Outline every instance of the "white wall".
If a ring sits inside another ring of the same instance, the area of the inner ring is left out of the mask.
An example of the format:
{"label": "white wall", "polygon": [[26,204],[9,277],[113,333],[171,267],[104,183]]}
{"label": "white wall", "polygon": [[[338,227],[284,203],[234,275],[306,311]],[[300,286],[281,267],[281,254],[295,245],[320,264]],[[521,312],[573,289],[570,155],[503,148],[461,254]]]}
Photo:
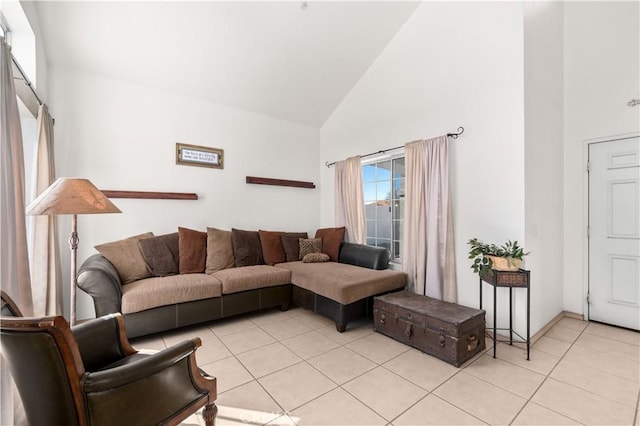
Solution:
{"label": "white wall", "polygon": [[[508,239],[523,241],[525,233],[524,218],[524,108],[523,57],[523,7],[522,3],[456,2],[427,2],[420,6],[321,129],[321,162],[331,161],[401,145],[412,140],[438,136],[464,125],[465,133],[452,144],[451,161],[455,237],[459,304],[478,307],[478,280],[469,267],[467,240],[474,237],[490,242],[502,242]],[[324,226],[334,221],[333,187],[333,169],[322,167],[321,222]],[[507,307],[501,302],[500,312],[507,316]]]}
{"label": "white wall", "polygon": [[[309,127],[217,105],[194,98],[131,84],[73,70],[50,67],[52,112],[56,118],[56,160],[58,176],[88,177],[99,189],[178,192],[196,192],[200,198],[196,201],[117,199],[112,200],[124,213],[79,217],[79,263],[95,251],[92,246],[148,231],[160,234],[177,231],[178,225],[204,231],[206,227],[300,231],[314,232],[318,225],[319,190],[245,184],[246,175],[319,182],[319,129]],[[224,170],[175,165],[175,142],[215,147],[224,149]],[[94,315],[90,297],[80,293],[78,318]],[[70,218],[64,217],[60,220],[62,235],[68,235]],[[68,249],[63,252],[63,266],[69,263]]]}
{"label": "white wall", "polygon": [[[563,185],[563,132],[564,126],[563,93],[563,23],[564,5],[560,2],[525,2],[524,8],[525,146],[525,236],[526,250],[533,252],[526,259],[526,267],[531,270],[532,328],[538,330],[554,318],[563,308]],[[522,324],[526,319],[524,310],[516,313],[516,322]]]}
{"label": "white wall", "polygon": [[584,220],[585,201],[583,192],[585,183],[585,159],[583,154],[584,140],[640,131],[640,107],[629,108],[626,104],[631,98],[640,98],[640,4],[636,2],[566,2],[565,7],[565,67],[564,90],[565,103],[564,182],[564,310],[584,314],[585,262],[584,256],[586,224]]}

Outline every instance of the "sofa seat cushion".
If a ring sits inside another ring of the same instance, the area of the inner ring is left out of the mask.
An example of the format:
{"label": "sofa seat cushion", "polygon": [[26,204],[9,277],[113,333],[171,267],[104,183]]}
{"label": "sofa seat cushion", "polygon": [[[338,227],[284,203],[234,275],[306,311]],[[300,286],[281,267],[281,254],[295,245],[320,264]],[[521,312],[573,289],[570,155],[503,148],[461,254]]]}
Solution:
{"label": "sofa seat cushion", "polygon": [[317,263],[289,262],[276,265],[278,267],[292,271],[291,282],[297,286],[333,300],[341,304],[346,305],[367,297],[404,287],[406,283],[406,274],[400,271],[386,270],[376,270],[340,263],[333,262]]}
{"label": "sofa seat cushion", "polygon": [[222,284],[216,277],[202,273],[169,276],[165,277],[153,277],[137,281],[122,287],[122,313],[127,314],[141,311],[157,307],[221,296],[222,292]]}
{"label": "sofa seat cushion", "polygon": [[266,265],[253,265],[222,270],[215,272],[212,276],[218,279],[222,284],[222,290],[223,294],[237,293],[243,291],[275,286],[291,283],[291,271],[284,269]]}

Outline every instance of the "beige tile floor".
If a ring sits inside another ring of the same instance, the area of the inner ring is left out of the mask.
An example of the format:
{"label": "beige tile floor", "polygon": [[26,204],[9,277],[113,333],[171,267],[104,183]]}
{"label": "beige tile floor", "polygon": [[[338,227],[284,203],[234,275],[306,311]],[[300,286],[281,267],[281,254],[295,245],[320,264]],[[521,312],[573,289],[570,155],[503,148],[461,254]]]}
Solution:
{"label": "beige tile floor", "polygon": [[[640,390],[640,333],[564,317],[531,348],[531,361],[526,361],[526,349],[499,343],[495,360],[490,346],[459,369],[374,332],[371,321],[362,321],[344,333],[337,333],[332,322],[311,312],[296,308],[285,312],[267,311],[133,341],[135,347],[160,349],[186,338],[197,336],[204,342],[197,352],[198,363],[208,373],[217,377],[219,393],[217,425],[460,425],[475,424],[554,425],[576,424],[595,425],[640,425],[638,402]],[[203,425],[202,418],[196,414],[185,421],[183,425]]]}

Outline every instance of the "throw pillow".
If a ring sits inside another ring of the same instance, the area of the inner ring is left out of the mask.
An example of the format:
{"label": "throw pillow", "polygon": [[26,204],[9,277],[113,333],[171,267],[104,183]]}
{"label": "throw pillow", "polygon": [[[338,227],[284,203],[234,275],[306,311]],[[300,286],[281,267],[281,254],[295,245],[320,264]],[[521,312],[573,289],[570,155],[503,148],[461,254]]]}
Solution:
{"label": "throw pillow", "polygon": [[220,230],[215,228],[207,228],[207,244],[206,267],[205,272],[208,274],[212,274],[217,271],[234,267],[234,255],[233,250],[232,235],[231,231]]}
{"label": "throw pillow", "polygon": [[300,260],[299,253],[299,238],[307,239],[309,235],[305,232],[303,233],[284,233],[281,237],[282,244],[285,252],[286,261],[289,262],[296,261]]}
{"label": "throw pillow", "polygon": [[264,263],[259,234],[257,231],[249,231],[232,228],[232,237],[235,265],[238,267],[244,266],[261,265]]}
{"label": "throw pillow", "polygon": [[310,253],[306,255],[305,255],[302,260],[303,263],[316,263],[327,262],[331,259],[330,258],[327,254],[323,253]]}
{"label": "throw pillow", "polygon": [[322,249],[322,239],[318,238],[314,239],[304,239],[300,238],[299,241],[299,260],[302,260],[307,254],[312,253],[320,253]]}
{"label": "throw pillow", "polygon": [[178,274],[179,270],[178,264],[179,254],[179,236],[178,231],[170,234],[162,235],[144,239],[138,241],[139,246],[143,257],[152,276],[160,277]]}
{"label": "throw pillow", "polygon": [[268,265],[272,265],[285,262],[286,258],[284,249],[281,238],[283,232],[276,232],[259,230],[259,234],[264,263]]}
{"label": "throw pillow", "polygon": [[344,237],[345,231],[345,227],[336,227],[334,228],[328,228],[318,229],[315,235],[315,238],[322,238],[323,245],[321,251],[326,254],[330,256],[331,261],[338,262],[339,256],[340,247]]}
{"label": "throw pillow", "polygon": [[153,237],[153,233],[150,232],[134,236],[121,240],[95,246],[95,249],[103,256],[112,263],[121,279],[122,284],[127,284],[142,279],[150,277],[150,275],[138,244],[139,240]]}
{"label": "throw pillow", "polygon": [[206,264],[207,244],[207,233],[186,228],[178,227],[179,239],[179,270],[180,274],[199,273],[204,273]]}

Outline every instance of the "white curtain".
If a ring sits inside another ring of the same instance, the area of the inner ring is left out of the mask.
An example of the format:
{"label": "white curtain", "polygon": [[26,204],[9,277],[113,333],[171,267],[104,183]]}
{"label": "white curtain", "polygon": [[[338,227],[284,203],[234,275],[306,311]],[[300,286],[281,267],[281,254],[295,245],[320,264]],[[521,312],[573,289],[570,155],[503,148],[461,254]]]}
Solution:
{"label": "white curtain", "polygon": [[448,136],[441,136],[436,138],[411,142],[405,145],[405,175],[406,197],[403,254],[403,269],[408,275],[408,289],[416,293],[451,302],[456,302],[457,296],[453,239],[453,225],[449,185],[448,154]]}
{"label": "white curtain", "polygon": [[[60,258],[57,235],[56,216],[50,215],[32,216],[33,224],[31,259],[31,275],[34,309],[34,316],[44,316],[62,314],[62,282],[60,264]],[[53,120],[45,104],[39,106],[36,160],[36,166],[34,176],[34,193],[36,197],[50,186],[55,180]]]}
{"label": "white curtain", "polygon": [[345,241],[362,244],[366,243],[365,220],[364,201],[361,162],[360,157],[356,156],[335,163],[335,222],[337,226],[346,226]]}
{"label": "white curtain", "polygon": [[[16,303],[25,315],[32,315],[32,300],[29,270],[26,229],[24,181],[25,177],[21,127],[12,71],[12,63],[10,49],[4,38],[0,36],[0,191],[0,286]],[[17,424],[23,421],[16,415],[14,419],[14,405],[20,398],[14,398],[13,382],[4,361],[0,369],[1,395],[0,420],[3,425]]]}

